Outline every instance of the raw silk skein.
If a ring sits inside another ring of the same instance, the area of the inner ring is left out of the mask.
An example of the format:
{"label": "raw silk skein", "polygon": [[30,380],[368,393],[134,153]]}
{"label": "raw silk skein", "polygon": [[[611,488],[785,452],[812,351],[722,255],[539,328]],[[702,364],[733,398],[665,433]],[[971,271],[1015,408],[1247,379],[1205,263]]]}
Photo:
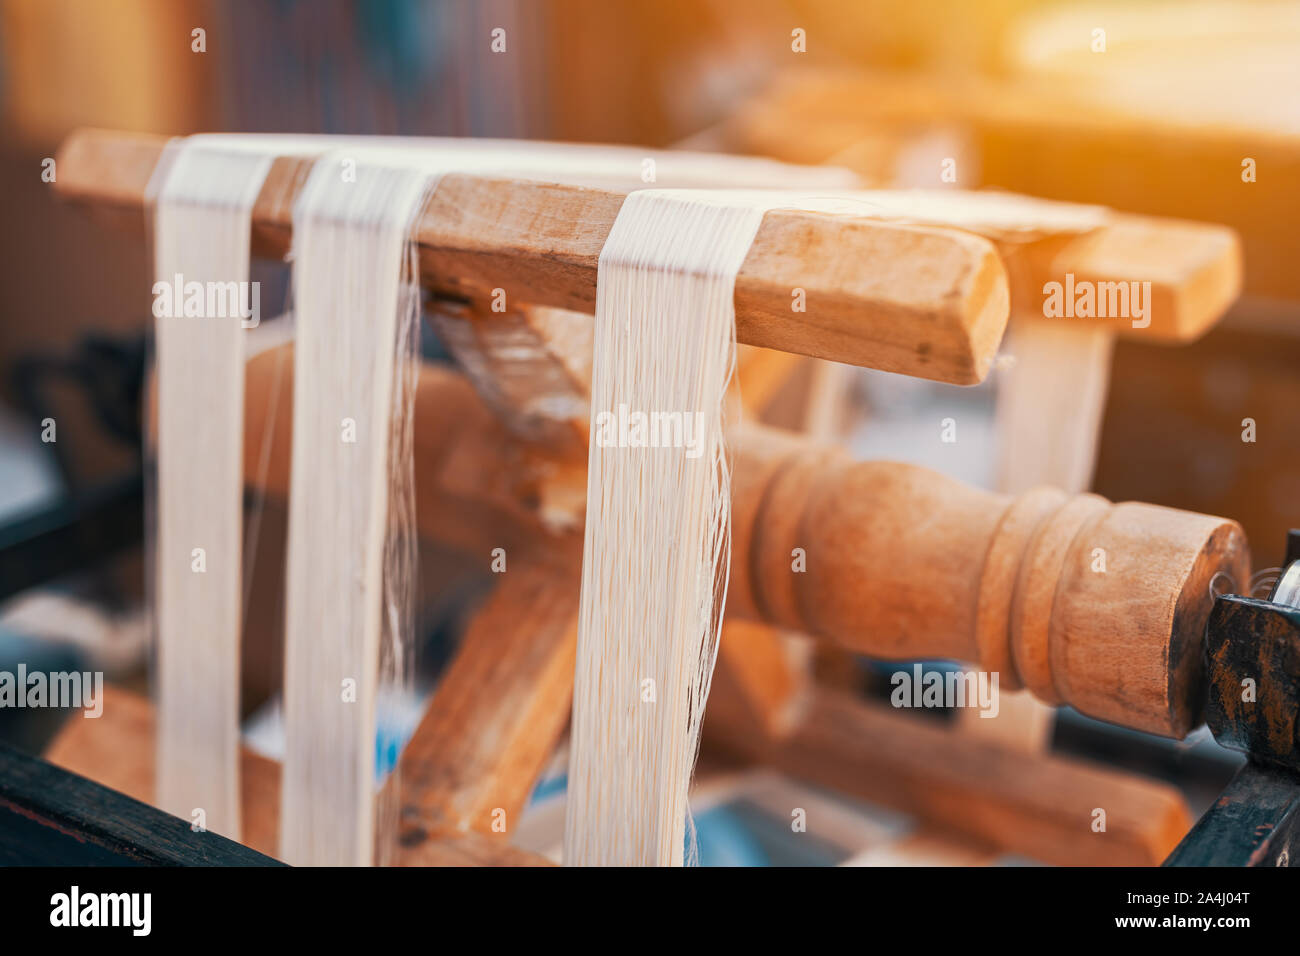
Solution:
{"label": "raw silk skein", "polygon": [[[607,157],[588,158],[582,148],[553,147],[525,153],[501,143],[480,145],[468,142],[429,149],[356,143],[317,160],[294,208],[293,253],[296,324],[294,418],[286,589],[285,754],[281,804],[281,856],[296,865],[364,865],[384,859],[395,824],[395,803],[376,806],[375,739],[384,692],[398,690],[409,680],[415,564],[412,442],[414,365],[421,302],[412,225],[442,173],[455,169],[581,173],[586,162],[603,171]],[[394,796],[398,785],[391,777],[385,794]]]}
{"label": "raw silk skein", "polygon": [[[623,175],[632,152],[543,144],[521,151],[516,144],[498,142],[434,148],[356,144],[317,161],[294,213],[294,282],[298,330],[286,613],[285,757],[282,796],[281,853],[295,864],[364,864],[372,862],[371,837],[382,853],[391,846],[396,807],[374,805],[375,659],[380,650],[384,683],[400,688],[409,674],[414,550],[411,440],[412,356],[420,307],[411,226],[441,174],[459,169],[568,181]],[[722,176],[716,157],[683,163],[683,174]],[[392,519],[384,495],[384,473],[393,478]],[[355,451],[339,444],[349,426],[355,429]],[[365,423],[354,409],[367,407],[367,398],[376,403]],[[398,786],[390,779],[386,793],[394,796]]]}
{"label": "raw silk skein", "polygon": [[[396,242],[409,240],[410,221],[439,173],[460,168],[562,181],[633,185],[658,163],[658,177],[683,183],[728,180],[756,184],[795,180],[832,186],[852,181],[844,170],[806,170],[765,161],[676,153],[647,155],[638,150],[492,141],[366,139],[310,136],[216,135],[177,141],[154,175],[160,196],[156,227],[159,278],[169,279],[187,261],[187,275],[237,283],[247,280],[251,208],[275,156],[335,154],[331,178],[313,170],[314,199],[295,208],[296,323],[311,328],[296,354],[294,456],[286,632],[286,751],[282,809],[282,851],[291,862],[371,862],[373,796],[376,683],[400,688],[409,669],[413,537],[409,394],[418,301],[408,243],[400,270],[387,270]],[[200,335],[160,325],[158,360],[160,418],[158,484],[159,791],[164,805],[185,817],[202,807],[206,825],[238,837],[238,682],[241,469],[239,431],[243,415],[243,341],[233,326]],[[332,441],[343,443],[349,418],[365,474],[329,472],[330,448],[321,444],[341,382],[367,383],[349,392],[348,403],[370,411],[371,420],[339,415]],[[205,548],[208,588],[177,577],[176,557],[195,540],[216,541],[216,554]],[[366,188],[342,176],[338,164],[348,159],[373,169]],[[349,612],[337,618],[321,611],[320,595],[330,595]],[[335,700],[354,700],[351,716],[341,720]],[[335,348],[329,339],[335,329],[356,348]],[[312,577],[321,570],[320,579],[346,582],[333,592]],[[316,444],[299,446],[302,430],[311,428]],[[198,155],[207,158],[200,171],[184,174]],[[336,519],[347,524],[346,536],[332,533]],[[179,220],[174,204],[194,206]],[[339,683],[324,693],[330,671]]]}
{"label": "raw silk skein", "polygon": [[[569,865],[681,865],[686,847],[687,796],[725,601],[730,555],[730,479],[722,432],[724,400],[735,362],[734,281],[765,213],[762,205],[728,202],[723,194],[649,189],[628,195],[599,259],[585,542],[563,861]],[[621,407],[644,416],[642,433],[612,436],[609,422]],[[670,434],[649,435],[652,420]]]}
{"label": "raw silk skein", "polygon": [[[159,806],[198,825],[237,839],[240,835],[239,719],[240,705],[239,655],[244,591],[249,583],[242,553],[244,374],[246,355],[245,322],[234,311],[252,312],[257,288],[249,280],[251,211],[277,154],[320,151],[323,138],[224,134],[172,140],[155,168],[147,192],[152,214],[155,268],[156,480],[151,490],[153,534],[149,538],[156,657],[154,682],[158,711],[156,742],[156,800]],[[191,287],[199,290],[202,307],[186,292]],[[163,308],[164,292],[180,289]]]}
{"label": "raw silk skein", "polygon": [[[281,796],[281,854],[296,865],[367,865],[374,861],[375,840],[376,736],[380,680],[400,684],[408,673],[414,564],[411,404],[420,302],[411,225],[432,187],[430,175],[417,169],[384,166],[330,154],[317,162],[295,205],[293,243],[296,342],[286,610],[285,760]],[[342,177],[348,167],[355,171],[354,182]]]}
{"label": "raw silk skein", "polygon": [[582,590],[571,730],[564,850],[565,865],[680,865],[694,856],[693,832],[687,847],[688,792],[715,660],[730,568],[730,472],[723,437],[726,392],[736,361],[734,282],[767,211],[784,208],[848,215],[873,214],[871,195],[839,192],[645,190],[628,195],[599,259]]}
{"label": "raw silk skein", "polygon": [[462,144],[423,151],[409,146],[356,145],[318,159],[295,207],[293,257],[297,336],[286,599],[285,759],[281,800],[281,855],[297,865],[366,865],[391,848],[396,806],[375,803],[375,740],[381,684],[398,690],[409,677],[415,556],[411,442],[414,351],[420,308],[411,226],[442,172],[462,168],[563,178],[611,175],[630,154],[549,145],[523,152],[509,144]]}
{"label": "raw silk skein", "polygon": [[[157,692],[157,802],[160,807],[206,828],[237,839],[240,835],[239,775],[239,653],[241,625],[242,434],[245,343],[240,312],[247,298],[232,309],[228,289],[248,290],[250,211],[271,165],[270,157],[203,142],[174,143],[156,171],[149,190],[154,202],[157,432],[156,535],[153,554]],[[202,309],[196,301],[163,303],[163,293],[173,286],[201,290]]]}

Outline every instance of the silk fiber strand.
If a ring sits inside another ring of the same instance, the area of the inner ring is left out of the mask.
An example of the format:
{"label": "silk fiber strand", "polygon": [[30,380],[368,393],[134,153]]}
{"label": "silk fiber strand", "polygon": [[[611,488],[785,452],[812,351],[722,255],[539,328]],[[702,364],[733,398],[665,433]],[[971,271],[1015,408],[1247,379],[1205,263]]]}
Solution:
{"label": "silk fiber strand", "polygon": [[160,807],[198,825],[238,839],[240,832],[239,775],[239,649],[241,622],[242,433],[243,427],[244,331],[240,308],[249,298],[231,299],[248,288],[250,211],[270,167],[270,158],[188,141],[171,146],[151,185],[154,207],[156,355],[158,405],[156,531],[153,554],[157,693],[157,800]]}
{"label": "silk fiber strand", "polygon": [[[375,839],[376,735],[381,647],[390,678],[404,669],[409,640],[410,532],[399,529],[409,504],[400,502],[397,536],[389,535],[390,484],[395,471],[410,473],[409,360],[420,310],[410,226],[430,187],[428,174],[332,157],[318,160],[295,205],[293,246],[295,311],[297,323],[286,611],[285,761],[281,794],[281,851],[287,863],[321,865],[371,864]],[[399,473],[399,487],[409,488],[409,478]]]}
{"label": "silk fiber strand", "polygon": [[[656,180],[679,185],[727,182],[752,186],[796,181],[833,187],[852,181],[842,170],[806,170],[765,161],[624,149],[494,141],[219,135],[195,137],[174,145],[155,174],[156,273],[209,283],[247,282],[251,208],[276,155],[319,156],[296,205],[293,250],[296,336],[293,459],[286,596],[285,755],[281,805],[281,846],[286,860],[299,863],[371,863],[376,829],[391,829],[392,814],[375,810],[377,725],[383,728],[384,689],[401,690],[409,673],[414,555],[410,403],[419,305],[411,237],[412,223],[439,174],[453,170],[625,187]],[[200,323],[158,319],[159,402],[156,578],[159,710],[159,800],[186,818],[202,809],[209,828],[238,836],[240,554],[244,348],[238,321]],[[682,721],[698,723],[698,708],[686,707]]]}
{"label": "silk fiber strand", "polygon": [[685,855],[688,788],[715,658],[730,560],[730,480],[722,433],[723,402],[735,360],[734,280],[764,215],[761,206],[727,203],[719,194],[653,190],[628,195],[599,259],[582,599],[572,721],[564,858],[568,865],[680,865]]}

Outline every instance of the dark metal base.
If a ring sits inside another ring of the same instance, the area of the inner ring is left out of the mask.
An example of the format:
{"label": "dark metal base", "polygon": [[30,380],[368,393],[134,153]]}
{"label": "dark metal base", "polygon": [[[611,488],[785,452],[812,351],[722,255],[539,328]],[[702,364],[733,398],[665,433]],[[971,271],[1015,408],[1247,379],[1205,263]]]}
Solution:
{"label": "dark metal base", "polygon": [[1165,861],[1164,866],[1287,866],[1300,863],[1300,774],[1275,766],[1250,760],[1240,769],[1212,807],[1197,823]]}
{"label": "dark metal base", "polygon": [[45,762],[0,744],[0,866],[159,866],[282,866],[278,861],[212,832],[194,832],[188,822]]}

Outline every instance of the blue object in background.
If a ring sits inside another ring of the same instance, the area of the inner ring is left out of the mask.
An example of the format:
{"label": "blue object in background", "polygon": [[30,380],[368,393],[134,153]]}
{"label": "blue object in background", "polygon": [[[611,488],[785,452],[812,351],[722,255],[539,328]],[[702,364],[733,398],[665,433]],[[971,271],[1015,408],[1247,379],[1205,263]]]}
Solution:
{"label": "blue object in background", "polygon": [[[788,822],[740,796],[730,801],[712,806],[694,817],[698,865],[705,867],[830,866],[841,862],[849,855],[844,848],[832,845],[807,833],[793,833]],[[543,779],[535,786],[528,803],[529,807],[562,798],[567,788],[567,774],[560,773]],[[685,849],[689,860],[689,835]]]}
{"label": "blue object in background", "polygon": [[760,842],[751,831],[744,820],[727,805],[711,807],[695,818],[695,824],[698,853],[698,865],[705,867],[726,867],[730,866],[759,867],[771,865],[771,860]]}

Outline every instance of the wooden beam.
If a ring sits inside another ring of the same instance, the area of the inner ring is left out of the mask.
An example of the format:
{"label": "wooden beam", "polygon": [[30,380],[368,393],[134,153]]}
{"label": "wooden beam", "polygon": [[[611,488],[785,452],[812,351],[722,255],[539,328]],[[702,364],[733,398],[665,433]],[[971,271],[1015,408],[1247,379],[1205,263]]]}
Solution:
{"label": "wooden beam", "polygon": [[[933,75],[833,73],[788,74],[738,112],[720,131],[727,148],[796,162],[845,164],[871,182],[892,184],[895,174],[894,152],[939,134],[970,143],[971,161],[959,169],[959,182],[966,188],[989,187],[1065,201],[1102,204],[1118,210],[1104,227],[1062,248],[1054,268],[1058,282],[1067,271],[1096,281],[1151,280],[1154,306],[1149,328],[1114,323],[1123,336],[1173,343],[1197,338],[1219,319],[1242,289],[1264,296],[1300,297],[1294,230],[1281,210],[1295,207],[1300,179],[1300,137],[1263,129],[1246,132],[1211,122],[1193,125],[1136,118],[1086,102],[1088,83],[966,78],[959,84]],[[1240,166],[1246,155],[1258,160],[1259,182],[1242,183]],[[854,151],[855,143],[892,141],[898,149]],[[1013,280],[1013,308],[1031,301]],[[1041,315],[1041,277],[1036,309],[1023,310]]]}
{"label": "wooden beam", "polygon": [[[1053,756],[1023,754],[979,741],[930,720],[859,701],[845,694],[822,690],[815,696],[804,719],[792,734],[780,739],[766,738],[751,725],[733,722],[710,708],[705,741],[762,764],[851,796],[892,807],[1000,849],[1053,865],[1158,865],[1191,826],[1191,815],[1175,787],[1132,775]],[[1098,810],[1104,811],[1105,831],[1094,830]]]}
{"label": "wooden beam", "polygon": [[[958,384],[974,384],[986,377],[1009,313],[1006,274],[996,250],[986,239],[956,229],[904,224],[860,217],[775,209],[767,213],[735,283],[737,339],[741,342]],[[442,177],[416,227],[422,283],[439,294],[473,300],[489,300],[494,289],[504,289],[510,302],[555,306],[588,313],[594,312],[598,257],[626,194],[622,191],[453,174]],[[122,225],[143,232],[146,188],[165,139],[84,129],[70,136],[59,151],[57,189],[67,200],[104,208]],[[252,247],[255,255],[283,258],[291,243],[293,199],[314,159],[286,156],[276,160],[253,210]],[[804,289],[808,311],[792,311],[792,289]]]}
{"label": "wooden beam", "polygon": [[505,844],[543,767],[551,755],[569,719],[576,651],[580,568],[570,562],[557,567],[508,565],[497,588],[471,622],[458,653],[438,685],[429,708],[402,754],[403,840],[417,831],[476,831]]}
{"label": "wooden beam", "polygon": [[726,705],[743,709],[756,732],[779,737],[796,725],[812,686],[812,677],[808,662],[797,657],[796,637],[760,622],[736,618],[725,620],[719,642],[718,659],[710,694],[710,709],[716,700],[725,699]]}

